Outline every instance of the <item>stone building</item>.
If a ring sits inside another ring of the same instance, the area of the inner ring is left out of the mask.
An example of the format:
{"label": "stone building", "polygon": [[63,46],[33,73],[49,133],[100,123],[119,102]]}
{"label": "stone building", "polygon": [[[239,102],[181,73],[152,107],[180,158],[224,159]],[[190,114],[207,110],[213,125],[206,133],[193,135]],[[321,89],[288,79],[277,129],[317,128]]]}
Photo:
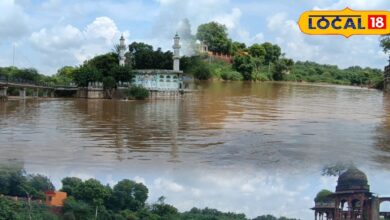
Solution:
{"label": "stone building", "polygon": [[380,210],[380,205],[381,203],[390,201],[390,197],[380,197],[370,192],[370,187],[368,183],[367,176],[361,171],[354,167],[350,168],[339,176],[335,192],[324,196],[320,192],[315,200],[315,205],[312,209],[315,213],[315,220],[371,220],[390,219],[390,212],[385,212]]}
{"label": "stone building", "polygon": [[56,191],[47,191],[46,193],[45,191],[46,201],[46,205],[49,206],[62,207],[67,197],[67,193],[66,192]]}
{"label": "stone building", "polygon": [[[180,49],[181,47],[180,42],[180,38],[178,34],[176,34],[173,39],[174,39],[173,50],[173,66],[171,70],[151,69],[134,70],[135,76],[133,84],[136,85],[141,86],[147,89],[152,92],[170,92],[169,95],[173,92],[177,92],[182,91],[189,89],[189,84],[191,80],[187,80],[188,76],[184,76],[183,71],[180,70]],[[125,61],[125,55],[126,49],[125,44],[123,35],[120,40],[120,65],[124,65]]]}

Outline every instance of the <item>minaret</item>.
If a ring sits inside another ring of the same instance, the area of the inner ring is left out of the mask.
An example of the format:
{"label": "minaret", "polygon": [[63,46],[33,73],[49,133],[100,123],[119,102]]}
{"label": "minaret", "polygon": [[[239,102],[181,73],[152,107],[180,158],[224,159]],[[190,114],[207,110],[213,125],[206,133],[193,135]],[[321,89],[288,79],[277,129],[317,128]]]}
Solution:
{"label": "minaret", "polygon": [[177,32],[174,38],[174,43],[173,47],[174,51],[173,60],[173,70],[176,71],[180,71],[180,50],[181,46],[180,43],[180,38]]}
{"label": "minaret", "polygon": [[120,66],[124,66],[125,64],[125,51],[126,49],[125,40],[123,36],[123,34],[120,39],[119,52],[119,64]]}

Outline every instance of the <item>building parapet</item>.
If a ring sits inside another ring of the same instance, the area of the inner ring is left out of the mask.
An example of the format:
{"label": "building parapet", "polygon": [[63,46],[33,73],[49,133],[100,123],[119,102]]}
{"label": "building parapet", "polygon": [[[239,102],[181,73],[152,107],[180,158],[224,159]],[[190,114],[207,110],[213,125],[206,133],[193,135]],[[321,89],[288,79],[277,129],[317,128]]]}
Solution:
{"label": "building parapet", "polygon": [[184,71],[179,71],[163,69],[139,69],[137,70],[133,70],[134,73],[139,74],[182,74],[183,72]]}

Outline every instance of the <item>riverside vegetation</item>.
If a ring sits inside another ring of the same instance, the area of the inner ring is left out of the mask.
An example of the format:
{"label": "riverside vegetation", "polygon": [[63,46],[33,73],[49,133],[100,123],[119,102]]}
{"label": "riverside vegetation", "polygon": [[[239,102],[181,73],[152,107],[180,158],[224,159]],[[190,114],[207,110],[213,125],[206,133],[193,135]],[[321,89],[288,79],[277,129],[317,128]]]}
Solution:
{"label": "riverside vegetation", "polygon": [[[199,25],[196,35],[192,35],[190,27],[181,33],[195,52],[192,56],[185,56],[181,58],[181,69],[188,74],[192,74],[197,80],[207,80],[212,79],[223,80],[270,81],[288,81],[322,83],[351,85],[383,89],[383,70],[373,68],[354,66],[345,69],[341,69],[334,65],[320,64],[308,61],[304,62],[300,61],[295,62],[291,59],[286,58],[279,46],[268,42],[248,46],[243,43],[235,41],[229,38],[226,26],[214,22]],[[111,91],[117,87],[118,82],[127,82],[132,80],[134,76],[133,69],[172,69],[172,51],[163,52],[160,47],[154,50],[152,46],[141,42],[134,42],[129,45],[129,51],[126,55],[126,66],[119,66],[118,54],[119,46],[115,46],[113,52],[96,56],[77,67],[67,66],[60,68],[55,75],[51,76],[40,74],[34,69],[19,69],[15,67],[6,67],[0,68],[0,79],[18,79],[54,85],[66,85],[73,81],[78,87],[87,87],[90,82],[103,82],[104,89]],[[232,59],[232,63],[222,61],[209,56],[208,54],[197,52],[196,40],[206,43],[212,52],[230,55]],[[130,93],[129,97],[134,98],[136,93],[137,99],[148,98],[142,88],[136,88]],[[390,51],[390,36],[383,36],[380,43],[386,53]],[[18,93],[11,89],[10,94]]]}
{"label": "riverside vegetation", "polygon": [[[145,185],[126,179],[120,181],[114,186],[104,185],[95,179],[89,179],[84,181],[76,177],[67,177],[62,180],[62,187],[60,190],[67,193],[68,197],[65,201],[62,210],[54,212],[50,208],[38,201],[45,199],[44,192],[48,190],[54,190],[54,187],[49,178],[41,175],[36,175],[28,174],[22,169],[18,167],[7,167],[0,168],[0,220],[22,220],[26,219],[43,220],[88,220],[92,219],[111,220],[218,220],[247,220],[248,218],[243,214],[238,214],[230,212],[222,212],[215,209],[207,208],[202,209],[194,208],[186,212],[179,212],[177,208],[169,204],[165,203],[165,197],[160,197],[155,203],[149,204],[146,201],[148,197],[148,189]],[[277,218],[271,215],[265,215],[254,218],[253,220],[295,220],[284,217]],[[11,198],[17,196],[21,198],[16,201]],[[23,198],[31,198],[30,204]]]}

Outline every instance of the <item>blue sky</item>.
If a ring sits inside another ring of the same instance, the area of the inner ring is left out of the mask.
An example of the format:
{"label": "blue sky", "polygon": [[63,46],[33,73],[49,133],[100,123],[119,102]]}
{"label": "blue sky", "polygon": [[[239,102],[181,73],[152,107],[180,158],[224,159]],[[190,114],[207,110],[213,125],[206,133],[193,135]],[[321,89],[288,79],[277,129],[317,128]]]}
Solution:
{"label": "blue sky", "polygon": [[184,18],[189,18],[194,34],[198,25],[210,21],[217,21],[226,25],[233,40],[242,41],[249,45],[255,43],[261,43],[267,41],[280,44],[287,57],[297,60],[309,60],[347,67],[353,65],[367,66],[381,68],[386,64],[387,57],[378,46],[379,36],[355,36],[348,39],[340,36],[306,36],[299,31],[296,22],[303,11],[314,9],[342,9],[348,6],[353,9],[373,9],[386,10],[390,9],[390,2],[386,0],[303,0],[299,1],[283,0],[246,0],[242,1],[226,0],[115,0],[86,0],[82,1],[72,0],[1,0],[0,5],[0,66],[7,66],[12,65],[12,44],[16,49],[15,65],[19,67],[34,67],[46,74],[53,74],[61,67],[65,65],[80,65],[84,60],[99,54],[111,51],[121,33],[125,34],[128,43],[135,41],[144,41],[165,50],[170,49],[172,42],[171,38]]}

